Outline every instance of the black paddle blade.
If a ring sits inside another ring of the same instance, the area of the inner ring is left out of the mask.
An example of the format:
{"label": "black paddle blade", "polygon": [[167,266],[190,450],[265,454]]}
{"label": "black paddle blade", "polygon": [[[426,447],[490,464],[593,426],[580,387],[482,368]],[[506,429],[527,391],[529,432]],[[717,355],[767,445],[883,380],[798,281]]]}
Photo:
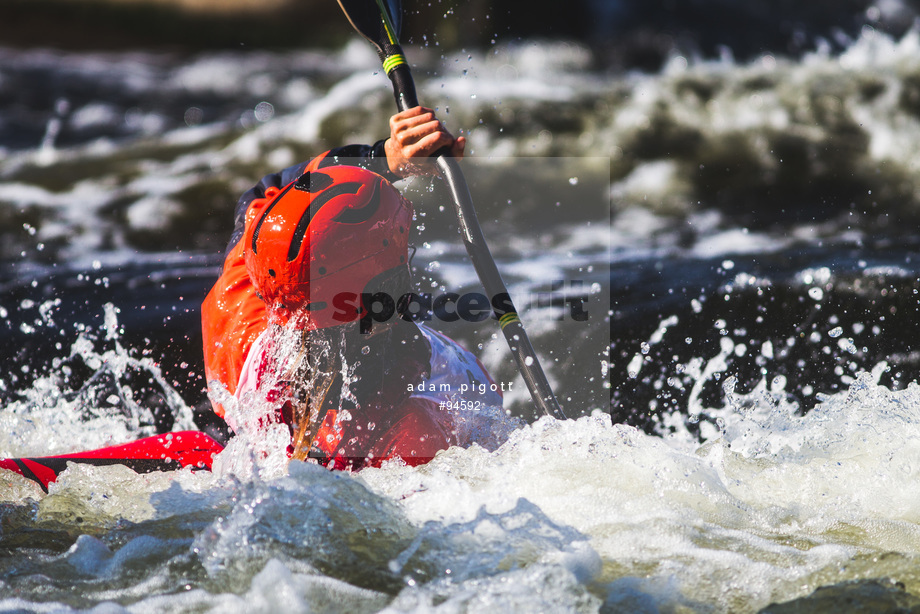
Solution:
{"label": "black paddle blade", "polygon": [[388,55],[388,50],[393,47],[398,46],[398,38],[401,27],[402,12],[400,0],[337,0],[339,4],[352,26],[375,46],[382,58]]}

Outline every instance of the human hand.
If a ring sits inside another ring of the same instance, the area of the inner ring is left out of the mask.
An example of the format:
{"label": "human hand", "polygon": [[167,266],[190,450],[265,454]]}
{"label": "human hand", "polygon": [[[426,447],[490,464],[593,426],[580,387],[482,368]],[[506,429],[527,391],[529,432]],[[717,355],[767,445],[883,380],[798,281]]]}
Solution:
{"label": "human hand", "polygon": [[466,141],[465,137],[454,137],[437,118],[432,109],[419,106],[395,114],[390,119],[390,136],[384,144],[389,169],[395,174],[401,177],[433,173],[434,171],[428,158],[442,148],[449,148],[451,155],[458,159],[463,157]]}

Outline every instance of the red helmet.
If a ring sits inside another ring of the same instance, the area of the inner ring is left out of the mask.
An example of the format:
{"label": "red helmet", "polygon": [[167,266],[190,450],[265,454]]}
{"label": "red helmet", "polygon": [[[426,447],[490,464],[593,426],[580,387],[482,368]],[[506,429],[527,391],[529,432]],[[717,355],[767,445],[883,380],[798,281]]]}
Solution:
{"label": "red helmet", "polygon": [[[244,239],[245,262],[251,281],[268,306],[272,318],[281,324],[293,319],[298,327],[312,330],[339,325],[357,319],[361,314],[360,301],[353,298],[364,292],[370,282],[391,271],[407,270],[408,237],[413,207],[389,182],[373,172],[353,166],[331,166],[318,171],[309,171],[279,191],[271,189],[265,197],[271,201],[248,222]],[[348,301],[335,300],[337,295],[353,297]],[[344,302],[350,305],[348,312],[340,307]]]}

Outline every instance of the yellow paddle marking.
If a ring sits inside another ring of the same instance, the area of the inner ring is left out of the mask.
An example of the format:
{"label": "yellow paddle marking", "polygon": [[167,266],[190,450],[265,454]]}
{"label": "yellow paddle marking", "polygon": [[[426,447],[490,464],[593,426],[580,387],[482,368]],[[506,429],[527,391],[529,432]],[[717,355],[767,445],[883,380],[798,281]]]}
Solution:
{"label": "yellow paddle marking", "polygon": [[500,317],[499,322],[501,328],[503,331],[506,326],[515,322],[520,322],[520,320],[517,313],[513,312],[508,313]]}

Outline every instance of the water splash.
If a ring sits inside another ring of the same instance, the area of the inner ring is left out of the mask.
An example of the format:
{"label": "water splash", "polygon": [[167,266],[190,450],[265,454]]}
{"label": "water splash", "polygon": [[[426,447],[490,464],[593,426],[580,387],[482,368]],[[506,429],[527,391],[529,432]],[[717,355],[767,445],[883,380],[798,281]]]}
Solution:
{"label": "water splash", "polygon": [[[97,448],[156,434],[158,425],[168,421],[177,430],[196,429],[191,410],[181,397],[165,379],[158,365],[148,356],[139,356],[121,345],[117,307],[107,303],[104,307],[103,339],[98,339],[92,330],[84,329],[73,343],[68,356],[54,359],[47,373],[37,376],[29,388],[19,391],[16,399],[6,404],[0,411],[0,457],[37,456]],[[55,299],[38,306],[43,319],[43,329],[54,330],[52,315]],[[36,329],[32,334],[45,333]],[[87,374],[82,378],[77,371]]]}

